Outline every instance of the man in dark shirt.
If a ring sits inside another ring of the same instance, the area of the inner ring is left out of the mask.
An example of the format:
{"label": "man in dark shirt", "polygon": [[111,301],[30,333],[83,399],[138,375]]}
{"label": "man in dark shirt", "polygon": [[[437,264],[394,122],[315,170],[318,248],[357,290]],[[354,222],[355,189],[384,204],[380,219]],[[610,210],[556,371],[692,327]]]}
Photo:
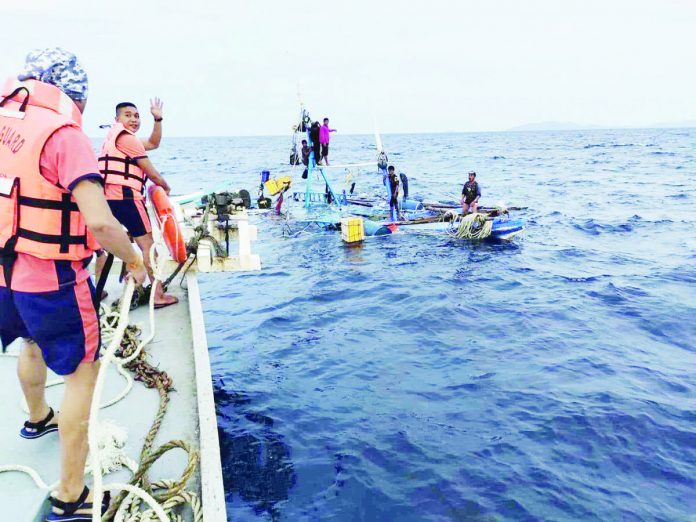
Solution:
{"label": "man in dark shirt", "polygon": [[477,172],[471,171],[468,174],[469,180],[464,185],[462,191],[461,203],[464,215],[468,214],[470,209],[475,214],[477,212],[478,202],[481,196],[481,191],[479,185],[475,180]]}
{"label": "man in dark shirt", "polygon": [[315,121],[312,125],[310,129],[310,137],[314,154],[314,159],[315,165],[321,165],[321,155],[320,134],[320,125],[318,121]]}
{"label": "man in dark shirt", "polygon": [[398,206],[399,184],[399,179],[395,172],[394,166],[388,166],[388,175],[387,179],[390,197],[389,206],[390,204],[390,216],[392,220],[396,220],[398,217]]}
{"label": "man in dark shirt", "polygon": [[302,146],[301,151],[302,163],[305,167],[302,175],[302,179],[307,179],[308,171],[309,159],[309,155],[311,150],[308,144],[307,140],[302,140]]}

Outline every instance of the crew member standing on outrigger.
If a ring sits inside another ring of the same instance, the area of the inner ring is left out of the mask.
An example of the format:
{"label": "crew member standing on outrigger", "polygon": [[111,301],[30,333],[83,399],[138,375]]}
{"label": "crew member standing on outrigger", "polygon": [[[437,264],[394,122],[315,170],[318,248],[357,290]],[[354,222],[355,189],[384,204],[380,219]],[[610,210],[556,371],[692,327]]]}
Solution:
{"label": "crew member standing on outrigger", "polygon": [[478,202],[481,196],[481,191],[479,185],[475,180],[477,172],[471,171],[468,173],[469,181],[464,184],[462,191],[461,203],[464,215],[468,214],[469,210],[476,214],[478,207]]}
{"label": "crew member standing on outrigger", "polygon": [[[156,98],[151,104],[151,110],[154,120],[154,128],[151,137],[142,141],[135,136],[140,127],[140,116],[137,108],[133,103],[127,102],[119,103],[116,107],[116,122],[112,127],[102,147],[99,159],[100,172],[104,175],[106,196],[110,207],[114,215],[126,228],[142,251],[145,264],[151,281],[155,281],[150,261],[150,251],[153,246],[152,229],[145,205],[145,185],[148,179],[165,190],[169,195],[170,187],[146,155],[146,150],[152,150],[158,147],[161,139],[162,103]],[[158,281],[154,289],[155,308],[161,308],[179,302],[176,297],[164,293],[162,283]],[[103,263],[100,258],[96,272],[99,277]]]}
{"label": "crew member standing on outrigger", "polygon": [[[0,145],[0,340],[3,347],[23,337],[17,372],[29,411],[29,418],[20,433],[23,438],[36,439],[57,430],[60,434],[61,466],[60,484],[48,499],[53,506],[47,521],[69,521],[91,519],[91,495],[84,482],[84,471],[88,448],[87,429],[90,405],[99,366],[100,331],[93,286],[87,268],[97,241],[125,263],[136,282],[141,283],[146,276],[143,262],[107,205],[91,142],[81,129],[81,120],[87,99],[87,75],[73,54],[58,48],[31,51],[27,56],[24,73],[6,82],[0,93],[0,128],[5,138]],[[45,395],[47,368],[64,377],[65,389],[60,415],[48,406]]]}
{"label": "crew member standing on outrigger", "polygon": [[390,198],[389,204],[390,208],[390,217],[393,222],[400,218],[398,201],[399,189],[399,179],[396,174],[394,166],[388,166],[388,175],[387,180]]}

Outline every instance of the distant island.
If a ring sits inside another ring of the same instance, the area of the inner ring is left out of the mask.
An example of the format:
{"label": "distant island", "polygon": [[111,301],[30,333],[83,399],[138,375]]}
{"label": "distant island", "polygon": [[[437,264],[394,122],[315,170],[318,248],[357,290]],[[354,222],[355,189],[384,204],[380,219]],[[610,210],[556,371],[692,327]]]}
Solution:
{"label": "distant island", "polygon": [[565,122],[547,121],[545,122],[538,122],[521,125],[508,129],[508,131],[548,131],[571,130],[580,130],[598,129],[603,128],[597,125],[584,124],[580,124],[572,122]]}
{"label": "distant island", "polygon": [[696,127],[696,120],[684,120],[682,121],[662,122],[654,124],[650,127],[654,128],[681,128]]}

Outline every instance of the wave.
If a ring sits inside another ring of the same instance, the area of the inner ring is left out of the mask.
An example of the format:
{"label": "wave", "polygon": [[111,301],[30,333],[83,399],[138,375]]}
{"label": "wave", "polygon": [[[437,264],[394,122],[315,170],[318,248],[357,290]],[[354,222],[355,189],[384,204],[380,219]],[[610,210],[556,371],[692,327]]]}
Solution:
{"label": "wave", "polygon": [[617,148],[632,147],[649,146],[653,145],[644,145],[633,143],[591,143],[593,144],[588,144],[583,147],[584,149],[601,148]]}
{"label": "wave", "polygon": [[589,219],[582,223],[574,223],[573,227],[589,234],[596,235],[611,233],[628,233],[633,232],[634,228],[631,223],[611,224],[607,224],[601,223],[593,219]]}

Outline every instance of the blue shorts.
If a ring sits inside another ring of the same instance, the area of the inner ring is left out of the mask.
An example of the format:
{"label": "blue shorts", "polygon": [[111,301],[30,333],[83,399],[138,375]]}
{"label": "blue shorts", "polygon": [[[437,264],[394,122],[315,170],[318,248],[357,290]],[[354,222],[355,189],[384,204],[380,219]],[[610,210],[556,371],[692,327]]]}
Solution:
{"label": "blue shorts", "polygon": [[107,200],[112,213],[116,218],[128,231],[134,238],[143,236],[151,232],[151,223],[145,207],[145,199],[137,200],[133,199],[111,200]]}
{"label": "blue shorts", "polygon": [[95,290],[90,279],[79,283],[65,286],[55,291],[35,293],[12,291],[5,287],[0,287],[0,341],[5,348],[19,337],[32,339],[40,348],[47,366],[58,375],[68,375],[73,373],[81,362],[92,362],[98,359],[101,344],[98,313],[94,303]]}

